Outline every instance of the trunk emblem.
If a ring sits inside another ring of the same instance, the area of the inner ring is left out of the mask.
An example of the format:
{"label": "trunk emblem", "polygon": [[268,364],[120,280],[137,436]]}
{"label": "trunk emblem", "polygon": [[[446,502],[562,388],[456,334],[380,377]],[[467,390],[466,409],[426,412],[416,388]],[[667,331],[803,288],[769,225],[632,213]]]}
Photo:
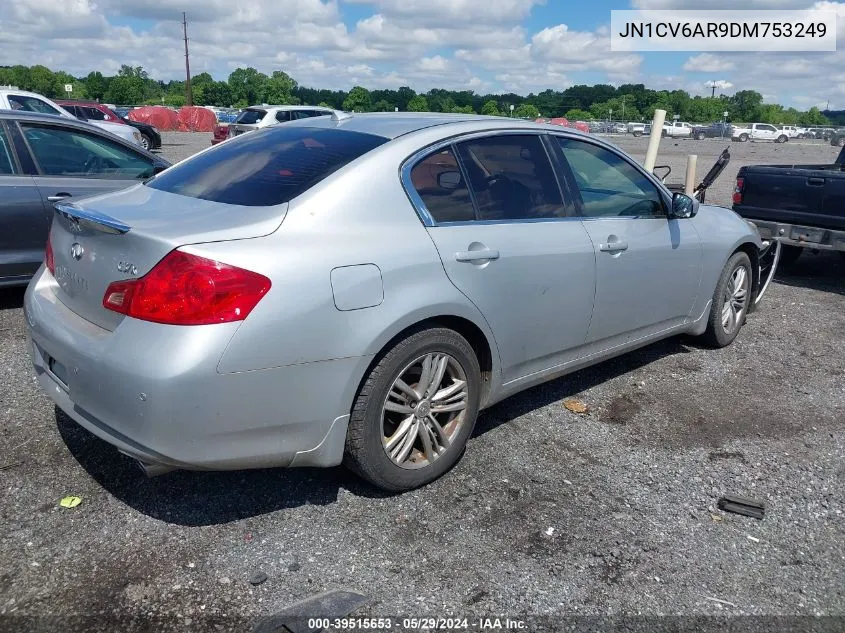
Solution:
{"label": "trunk emblem", "polygon": [[80,244],[75,242],[71,246],[70,253],[74,260],[79,261],[82,257],[84,253],[84,249]]}
{"label": "trunk emblem", "polygon": [[133,276],[137,276],[137,267],[133,264],[129,262],[125,261],[121,261],[117,263],[117,267],[118,271],[124,273],[128,273]]}

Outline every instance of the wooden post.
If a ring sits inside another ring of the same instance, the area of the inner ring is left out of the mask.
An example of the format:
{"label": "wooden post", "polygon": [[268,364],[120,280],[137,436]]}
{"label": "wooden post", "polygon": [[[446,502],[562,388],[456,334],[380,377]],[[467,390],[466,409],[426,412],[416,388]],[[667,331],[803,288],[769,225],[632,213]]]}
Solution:
{"label": "wooden post", "polygon": [[644,167],[651,173],[654,169],[657,153],[662,134],[662,130],[666,115],[666,111],[661,109],[656,109],[653,117],[652,126],[648,147],[644,163]]}
{"label": "wooden post", "polygon": [[685,188],[684,193],[689,196],[692,196],[694,191],[696,174],[697,159],[697,155],[688,155],[685,182]]}

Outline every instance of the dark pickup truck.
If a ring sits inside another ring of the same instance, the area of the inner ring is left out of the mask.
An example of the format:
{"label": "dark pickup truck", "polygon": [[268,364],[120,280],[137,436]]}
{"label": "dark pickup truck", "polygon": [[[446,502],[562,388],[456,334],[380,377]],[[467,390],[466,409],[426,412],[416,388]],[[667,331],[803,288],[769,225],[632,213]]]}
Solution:
{"label": "dark pickup truck", "polygon": [[777,238],[784,246],[780,262],[788,264],[799,256],[803,248],[845,251],[845,147],[834,163],[818,165],[758,165],[741,167],[738,173],[733,198],[733,210],[756,225],[762,238]]}
{"label": "dark pickup truck", "polygon": [[692,138],[698,140],[702,140],[706,138],[722,138],[730,140],[732,133],[732,128],[731,124],[719,122],[715,122],[707,126],[694,126],[692,132]]}

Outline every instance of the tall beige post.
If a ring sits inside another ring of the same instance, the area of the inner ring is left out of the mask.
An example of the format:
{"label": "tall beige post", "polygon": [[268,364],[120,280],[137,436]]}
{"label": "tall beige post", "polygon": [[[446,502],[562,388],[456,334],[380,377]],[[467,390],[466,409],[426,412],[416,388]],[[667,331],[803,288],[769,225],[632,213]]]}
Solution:
{"label": "tall beige post", "polygon": [[697,160],[697,155],[688,155],[685,182],[685,195],[692,196],[694,190],[695,184]]}
{"label": "tall beige post", "polygon": [[661,109],[656,109],[654,114],[648,148],[644,162],[644,166],[649,172],[653,171],[666,115],[666,111]]}

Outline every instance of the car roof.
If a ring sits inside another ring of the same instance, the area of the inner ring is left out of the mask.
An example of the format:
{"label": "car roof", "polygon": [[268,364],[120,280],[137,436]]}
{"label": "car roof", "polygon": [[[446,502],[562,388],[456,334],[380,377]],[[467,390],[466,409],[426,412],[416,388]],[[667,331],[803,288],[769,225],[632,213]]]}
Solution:
{"label": "car roof", "polygon": [[52,100],[59,105],[75,105],[91,107],[109,107],[103,104],[92,101],[62,99]]}
{"label": "car roof", "polygon": [[81,120],[57,115],[27,111],[17,110],[0,109],[0,120],[12,120],[58,124],[64,125],[102,132],[103,128]]}
{"label": "car roof", "polygon": [[[560,132],[562,126],[536,123],[532,120],[517,119],[505,117],[463,114],[399,112],[350,114],[336,112],[335,116],[316,117],[285,123],[284,127],[294,126],[332,128],[369,134],[391,139],[435,126],[459,126],[466,129],[467,124],[476,123],[479,131],[500,128],[522,128],[536,130],[537,128]],[[573,128],[562,128],[575,133],[584,135]]]}
{"label": "car roof", "polygon": [[255,105],[253,106],[249,106],[246,110],[256,109],[265,110],[316,110],[328,112],[334,111],[330,108],[322,106],[298,105]]}

